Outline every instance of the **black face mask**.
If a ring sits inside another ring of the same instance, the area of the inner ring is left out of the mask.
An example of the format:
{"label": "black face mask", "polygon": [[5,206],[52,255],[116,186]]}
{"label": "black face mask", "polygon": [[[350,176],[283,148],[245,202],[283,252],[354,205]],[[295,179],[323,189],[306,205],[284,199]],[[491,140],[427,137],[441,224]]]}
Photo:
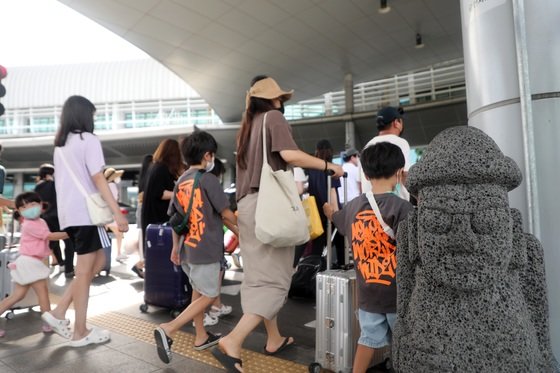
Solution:
{"label": "black face mask", "polygon": [[276,110],[280,111],[283,115],[284,114],[285,108],[284,109],[284,104],[282,101],[281,104],[280,108],[276,108]]}

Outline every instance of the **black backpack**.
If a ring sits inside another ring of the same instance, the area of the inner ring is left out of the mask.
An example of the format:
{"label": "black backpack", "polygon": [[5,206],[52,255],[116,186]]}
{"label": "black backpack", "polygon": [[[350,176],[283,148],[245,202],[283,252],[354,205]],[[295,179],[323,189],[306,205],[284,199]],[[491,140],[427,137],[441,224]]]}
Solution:
{"label": "black backpack", "polygon": [[301,260],[298,264],[296,271],[293,276],[288,296],[291,297],[315,298],[316,294],[316,279],[317,273],[326,269],[326,259],[320,255],[309,255]]}

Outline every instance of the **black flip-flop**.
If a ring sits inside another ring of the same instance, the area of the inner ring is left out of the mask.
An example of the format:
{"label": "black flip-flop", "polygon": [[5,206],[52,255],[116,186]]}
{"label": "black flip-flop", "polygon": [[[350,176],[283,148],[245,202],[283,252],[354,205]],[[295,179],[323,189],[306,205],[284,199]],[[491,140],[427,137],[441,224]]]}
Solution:
{"label": "black flip-flop", "polygon": [[238,363],[241,368],[242,366],[242,360],[232,357],[221,351],[218,346],[211,351],[214,357],[223,365],[227,372],[232,373],[240,373],[240,371],[234,366]]}
{"label": "black flip-flop", "polygon": [[293,337],[292,339],[292,343],[289,343],[291,337],[285,337],[283,342],[280,347],[273,352],[268,351],[266,348],[266,343],[265,346],[263,348],[264,354],[268,356],[276,355],[278,353],[294,344]]}
{"label": "black flip-flop", "polygon": [[200,345],[194,345],[194,349],[198,351],[204,350],[217,344],[221,338],[221,334],[212,334],[214,333],[207,332],[208,336],[207,340],[203,343]]}
{"label": "black flip-flop", "polygon": [[143,279],[144,277],[144,271],[135,265],[135,266],[132,267],[131,270],[133,272],[139,277]]}
{"label": "black flip-flop", "polygon": [[171,347],[173,343],[172,339],[166,335],[165,331],[159,327],[154,330],[154,336],[157,348],[157,352],[160,360],[167,364],[170,363],[172,356],[171,351]]}

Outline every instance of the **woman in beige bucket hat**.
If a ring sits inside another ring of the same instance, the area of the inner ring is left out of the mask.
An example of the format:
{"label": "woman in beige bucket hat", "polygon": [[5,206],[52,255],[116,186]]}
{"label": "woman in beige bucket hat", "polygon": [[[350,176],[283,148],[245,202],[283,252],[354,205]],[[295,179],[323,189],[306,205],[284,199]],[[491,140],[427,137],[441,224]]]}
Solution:
{"label": "woman in beige bucket hat", "polygon": [[265,112],[268,113],[266,121],[267,160],[274,170],[285,169],[290,166],[322,170],[332,170],[337,178],[343,175],[342,167],[312,156],[300,150],[292,137],[291,127],[283,115],[283,103],[292,97],[293,91],[282,90],[275,80],[266,76],[257,76],[253,80],[246,97],[246,108],[238,135],[237,154],[237,180],[238,222],[240,234],[240,244],[243,254],[244,278],[241,289],[241,302],[244,314],[233,330],[219,341],[219,347],[212,352],[230,373],[242,371],[240,356],[242,344],[247,336],[263,321],[267,332],[267,340],[262,352],[268,355],[274,355],[294,343],[293,338],[281,336],[277,322],[277,315],[286,301],[293,271],[294,247],[278,248],[264,244],[255,237],[255,211],[263,159],[262,150],[262,131]]}

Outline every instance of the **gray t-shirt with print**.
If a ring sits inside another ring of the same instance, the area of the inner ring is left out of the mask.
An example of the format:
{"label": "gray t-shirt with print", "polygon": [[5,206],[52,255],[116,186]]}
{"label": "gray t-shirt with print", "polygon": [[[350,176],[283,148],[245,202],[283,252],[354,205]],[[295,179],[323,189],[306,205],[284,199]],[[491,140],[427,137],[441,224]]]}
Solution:
{"label": "gray t-shirt with print", "polygon": [[192,192],[195,174],[201,172],[198,185],[194,193],[189,221],[189,232],[185,238],[183,245],[184,249],[182,257],[186,262],[193,264],[208,264],[218,262],[223,258],[223,225],[221,214],[229,205],[229,201],[215,175],[194,169],[190,169],[184,172],[175,185],[173,198],[169,206],[168,215],[172,216],[177,210],[184,214],[188,207]]}
{"label": "gray t-shirt with print", "polygon": [[[348,235],[353,252],[358,288],[358,300],[359,308],[365,311],[373,313],[396,313],[396,243],[385,234],[373,211],[365,194],[362,194],[351,201],[341,210],[333,214],[333,223],[341,234]],[[411,203],[402,199],[391,193],[374,195],[384,221],[396,234],[398,225],[407,215],[413,207]]]}

